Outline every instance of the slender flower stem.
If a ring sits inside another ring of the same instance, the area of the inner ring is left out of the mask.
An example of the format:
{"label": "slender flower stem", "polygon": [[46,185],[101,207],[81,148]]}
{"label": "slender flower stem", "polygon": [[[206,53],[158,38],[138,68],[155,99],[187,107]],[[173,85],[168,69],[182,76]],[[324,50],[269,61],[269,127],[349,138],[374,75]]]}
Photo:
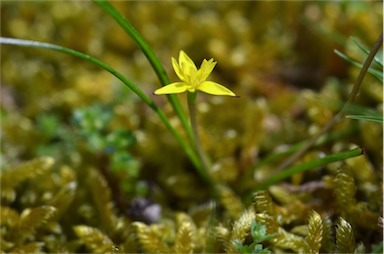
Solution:
{"label": "slender flower stem", "polygon": [[170,122],[162,110],[154,103],[152,99],[147,96],[144,92],[133,83],[129,80],[123,75],[105,63],[93,57],[77,51],[64,47],[48,43],[10,38],[0,37],[0,44],[5,44],[21,46],[27,47],[31,47],[42,48],[56,51],[77,57],[92,63],[100,67],[109,72],[124,83],[128,87],[155,112],[180,144],[194,165],[197,169],[199,174],[206,180],[204,173],[203,166],[195,151],[192,148],[180,135]]}
{"label": "slender flower stem", "polygon": [[[140,33],[126,20],[122,14],[118,11],[106,0],[92,0],[97,4],[113,18],[124,30],[128,34],[141,50],[148,60],[156,74],[159,80],[163,86],[167,85],[171,82],[163,66],[149,45]],[[193,140],[191,128],[188,124],[187,117],[182,107],[180,102],[177,97],[173,94],[169,94],[167,97],[180,120],[189,138]]]}
{"label": "slender flower stem", "polygon": [[201,146],[198,133],[198,127],[196,117],[197,113],[196,112],[196,102],[197,92],[188,92],[188,105],[190,116],[190,121],[192,129],[193,136],[193,140],[195,148],[202,164],[204,169],[204,173],[202,174],[206,175],[206,179],[210,179],[209,175],[209,171],[210,167],[208,160]]}

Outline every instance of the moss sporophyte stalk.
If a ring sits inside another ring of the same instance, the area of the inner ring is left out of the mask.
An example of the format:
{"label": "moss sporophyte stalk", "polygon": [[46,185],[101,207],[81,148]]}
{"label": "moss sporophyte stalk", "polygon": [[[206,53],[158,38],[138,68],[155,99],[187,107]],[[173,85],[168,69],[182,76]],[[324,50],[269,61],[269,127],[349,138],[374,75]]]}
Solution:
{"label": "moss sporophyte stalk", "polygon": [[182,50],[179,52],[179,62],[177,62],[175,58],[172,58],[172,64],[175,72],[181,81],[172,83],[157,89],[154,93],[158,95],[163,94],[168,94],[181,93],[187,91],[188,93],[188,105],[190,116],[190,121],[193,133],[193,143],[205,170],[208,172],[210,167],[207,158],[203,152],[198,137],[198,129],[196,119],[196,104],[197,90],[210,94],[237,97],[237,95],[227,88],[215,82],[206,80],[213,70],[217,62],[212,59],[208,60],[204,59],[199,70],[189,56]]}

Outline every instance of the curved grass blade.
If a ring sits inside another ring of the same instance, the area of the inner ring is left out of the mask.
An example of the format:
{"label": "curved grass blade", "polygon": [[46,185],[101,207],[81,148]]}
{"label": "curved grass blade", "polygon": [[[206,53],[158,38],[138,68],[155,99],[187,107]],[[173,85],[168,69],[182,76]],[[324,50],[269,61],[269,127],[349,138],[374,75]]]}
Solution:
{"label": "curved grass blade", "polygon": [[[369,55],[370,51],[366,48],[356,39],[352,37],[352,41],[367,55]],[[383,63],[381,59],[375,56],[374,58],[374,62],[380,66],[381,67],[383,67]]]}
{"label": "curved grass blade", "polygon": [[347,101],[337,114],[326,124],[320,132],[307,141],[304,147],[299,151],[291,156],[287,159],[278,167],[277,167],[276,171],[280,171],[288,167],[293,163],[300,157],[311,147],[315,144],[318,138],[319,138],[329,131],[341,118],[345,114],[345,110],[348,105],[354,102],[360,90],[362,83],[367,72],[374,58],[378,51],[382,48],[383,42],[383,33],[381,33],[378,38],[371,50],[368,56],[365,60],[363,65],[349,95]]}
{"label": "curved grass blade", "polygon": [[[167,75],[163,66],[151,48],[145,40],[135,28],[126,20],[122,14],[113,7],[108,1],[104,0],[92,0],[97,4],[113,18],[124,30],[133,40],[136,43],[147,58],[158,77],[158,78],[163,86],[168,85],[170,82],[169,78]],[[185,113],[176,95],[172,94],[167,95],[168,99],[179,118],[183,126],[187,133],[189,139],[192,141],[193,137],[192,130]]]}
{"label": "curved grass blade", "polygon": [[381,115],[380,117],[374,116],[358,115],[347,115],[346,118],[357,120],[365,120],[374,122],[383,123],[383,118]]}
{"label": "curved grass blade", "polygon": [[381,113],[375,109],[351,103],[345,106],[345,112],[352,115],[363,115],[377,117],[381,117],[382,115],[382,113]]}
{"label": "curved grass blade", "polygon": [[[342,58],[348,62],[356,67],[357,67],[361,69],[363,66],[364,65],[360,63],[354,60],[353,60],[344,54],[337,50],[334,50],[335,53]],[[382,72],[379,71],[370,67],[369,69],[368,67],[368,72],[371,74],[381,82],[383,81],[383,76]]]}
{"label": "curved grass blade", "polygon": [[[291,145],[288,149],[271,154],[262,159],[249,170],[247,172],[242,178],[241,182],[244,183],[250,179],[251,179],[255,171],[266,165],[269,165],[287,157],[287,156],[291,155],[296,152],[303,148],[305,144],[305,141]],[[358,128],[353,125],[343,130],[339,131],[320,137],[314,145],[313,147],[318,147],[325,144],[336,141],[349,136],[357,132]]]}
{"label": "curved grass blade", "polygon": [[324,166],[333,162],[341,161],[350,158],[362,155],[364,151],[360,148],[356,148],[351,150],[345,151],[335,154],[329,155],[323,158],[314,160],[297,165],[291,167],[286,169],[285,170],[271,176],[260,183],[256,187],[254,191],[267,188],[268,187],[294,175],[300,173],[313,169]]}
{"label": "curved grass blade", "polygon": [[12,38],[0,37],[0,44],[5,44],[21,46],[27,47],[31,47],[42,48],[56,51],[77,57],[92,63],[100,67],[109,72],[124,83],[128,87],[146,103],[159,117],[177,140],[180,144],[196,168],[201,177],[210,184],[210,179],[207,173],[203,169],[202,165],[195,152],[184,140],[176,130],[171,124],[166,116],[160,108],[144,93],[139,88],[126,78],[120,73],[108,65],[101,61],[95,58],[83,53],[67,48],[53,44],[35,41],[27,40],[16,39]]}

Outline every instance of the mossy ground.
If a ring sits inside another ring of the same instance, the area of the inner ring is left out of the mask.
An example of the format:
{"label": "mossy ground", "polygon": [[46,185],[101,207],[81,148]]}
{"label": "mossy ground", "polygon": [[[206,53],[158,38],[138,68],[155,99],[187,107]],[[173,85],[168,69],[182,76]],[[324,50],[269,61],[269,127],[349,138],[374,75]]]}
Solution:
{"label": "mossy ground", "polygon": [[[365,57],[348,38],[353,36],[370,49],[382,30],[382,2],[289,2],[243,1],[207,2],[161,1],[149,2],[111,2],[146,39],[165,67],[172,80],[178,79],[171,68],[171,60],[182,48],[197,63],[212,57],[219,62],[210,78],[226,86],[241,97],[237,99],[199,94],[198,117],[202,146],[213,162],[212,175],[219,191],[215,196],[201,179],[177,142],[153,112],[131,92],[109,73],[73,57],[42,49],[1,46],[1,164],[2,172],[1,249],[5,252],[179,252],[231,252],[236,250],[233,241],[251,242],[251,223],[254,219],[267,225],[267,233],[279,233],[279,238],[273,238],[262,244],[277,253],[311,251],[315,252],[321,235],[320,252],[348,251],[365,252],[373,251],[382,240],[382,188],[383,134],[382,125],[374,122],[345,119],[332,128],[331,133],[342,133],[340,137],[310,150],[299,162],[308,161],[356,146],[364,148],[365,155],[293,176],[280,184],[272,186],[265,192],[253,192],[256,186],[279,165],[280,160],[263,164],[254,172],[249,172],[267,157],[311,137],[328,123],[346,100],[359,71],[334,53],[334,48],[363,63]],[[39,2],[1,2],[1,36],[49,42],[84,52],[105,61],[133,81],[164,110],[176,128],[182,132],[182,127],[164,96],[154,96],[153,92],[160,84],[145,57],[126,33],[105,13],[92,2],[43,1]],[[382,112],[383,85],[367,74],[355,105]],[[311,211],[316,211],[322,218],[321,234],[318,219]],[[186,95],[179,95],[180,101],[186,101]]]}

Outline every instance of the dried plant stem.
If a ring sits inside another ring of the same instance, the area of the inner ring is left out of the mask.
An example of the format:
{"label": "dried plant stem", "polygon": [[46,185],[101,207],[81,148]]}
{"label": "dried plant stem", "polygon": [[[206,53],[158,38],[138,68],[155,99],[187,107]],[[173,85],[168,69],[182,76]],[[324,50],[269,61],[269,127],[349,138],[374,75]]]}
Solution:
{"label": "dried plant stem", "polygon": [[286,160],[279,166],[274,170],[273,174],[286,168],[290,166],[299,158],[304,154],[315,144],[319,137],[327,133],[335,124],[341,120],[343,116],[348,105],[354,102],[357,96],[362,84],[363,79],[368,71],[368,69],[377,53],[382,46],[383,42],[383,33],[381,33],[378,39],[371,50],[370,53],[365,61],[363,66],[358,76],[354,85],[347,101],[337,114],[335,115],[321,131],[310,139],[303,147],[303,148],[296,153],[291,156]]}
{"label": "dried plant stem", "polygon": [[188,106],[190,117],[190,122],[192,130],[193,136],[193,141],[196,151],[201,162],[203,166],[203,168],[205,172],[201,172],[204,177],[210,181],[209,173],[209,163],[207,158],[201,146],[198,133],[197,115],[196,108],[196,102],[197,92],[188,92]]}

